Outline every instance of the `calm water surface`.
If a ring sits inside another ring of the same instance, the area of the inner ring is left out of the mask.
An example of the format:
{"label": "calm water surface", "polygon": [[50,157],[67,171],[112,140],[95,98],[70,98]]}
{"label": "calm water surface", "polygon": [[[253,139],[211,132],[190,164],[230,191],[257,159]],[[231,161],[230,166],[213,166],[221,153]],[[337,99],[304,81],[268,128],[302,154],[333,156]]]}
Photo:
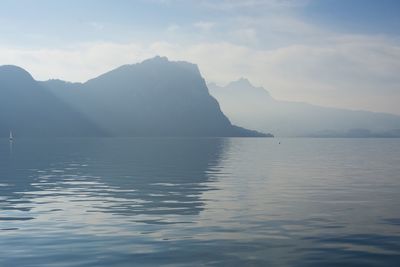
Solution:
{"label": "calm water surface", "polygon": [[6,140],[0,140],[0,266],[254,266],[400,266],[400,139],[392,139],[144,139],[92,139],[16,140],[12,145]]}

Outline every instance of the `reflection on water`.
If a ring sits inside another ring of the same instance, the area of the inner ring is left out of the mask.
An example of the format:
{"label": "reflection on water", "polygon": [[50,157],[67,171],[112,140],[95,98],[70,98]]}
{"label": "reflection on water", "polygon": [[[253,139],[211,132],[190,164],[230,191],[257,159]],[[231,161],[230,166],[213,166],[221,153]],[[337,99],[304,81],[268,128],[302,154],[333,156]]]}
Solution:
{"label": "reflection on water", "polygon": [[92,140],[65,140],[61,139],[52,142],[40,141],[21,142],[17,144],[16,151],[7,155],[3,154],[2,162],[1,183],[2,209],[10,211],[34,211],[41,207],[53,210],[52,207],[62,207],[62,204],[73,203],[73,207],[80,206],[79,212],[98,212],[125,215],[145,215],[149,214],[168,215],[196,215],[203,209],[203,203],[199,197],[204,190],[209,190],[208,185],[214,179],[209,175],[208,170],[216,169],[224,144],[228,140],[218,139],[202,139],[194,141],[189,139],[126,139],[112,140],[108,139]]}
{"label": "reflection on water", "polygon": [[395,140],[340,140],[286,139],[280,145],[274,139],[86,139],[18,140],[13,144],[0,140],[0,266],[151,266],[166,265],[253,266],[269,264],[283,266],[393,266],[400,261],[400,150],[400,144]]}

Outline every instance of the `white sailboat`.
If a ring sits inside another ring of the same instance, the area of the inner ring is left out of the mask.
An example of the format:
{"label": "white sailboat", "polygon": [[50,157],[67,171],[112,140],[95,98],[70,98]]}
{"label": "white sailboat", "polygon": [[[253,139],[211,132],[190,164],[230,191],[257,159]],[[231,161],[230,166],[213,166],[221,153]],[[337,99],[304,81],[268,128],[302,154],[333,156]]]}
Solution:
{"label": "white sailboat", "polygon": [[12,141],[13,141],[13,136],[12,131],[10,131],[9,140]]}

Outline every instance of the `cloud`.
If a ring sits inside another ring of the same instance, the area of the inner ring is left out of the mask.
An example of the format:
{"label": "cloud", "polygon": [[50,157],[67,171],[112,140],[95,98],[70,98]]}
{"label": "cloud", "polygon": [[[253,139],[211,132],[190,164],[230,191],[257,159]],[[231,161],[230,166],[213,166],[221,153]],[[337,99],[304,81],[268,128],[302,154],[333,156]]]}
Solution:
{"label": "cloud", "polygon": [[240,28],[231,32],[231,35],[234,39],[243,44],[256,44],[259,42],[257,32],[257,30],[253,28]]}
{"label": "cloud", "polygon": [[195,27],[203,31],[210,31],[215,25],[215,23],[214,22],[206,21],[199,21],[194,24],[194,28]]}
{"label": "cloud", "polygon": [[167,27],[166,31],[167,33],[172,34],[176,33],[181,27],[179,25],[175,24],[171,24]]}
{"label": "cloud", "polygon": [[95,30],[98,31],[100,31],[104,29],[104,25],[98,22],[93,21],[91,22],[90,22],[87,24]]}
{"label": "cloud", "polygon": [[248,78],[257,85],[264,86],[275,98],[309,102],[322,105],[390,112],[400,114],[400,77],[398,73],[400,66],[400,47],[398,43],[387,38],[356,35],[328,36],[318,44],[295,44],[272,49],[254,48],[229,42],[205,42],[185,45],[167,42],[137,43],[124,43],[98,42],[82,44],[63,49],[32,49],[0,47],[0,63],[19,65],[27,69],[36,79],[60,78],[72,81],[84,81],[118,66],[125,64],[135,63],[156,55],[164,55],[173,60],[185,60],[198,64],[202,73],[207,80],[223,84],[243,76]]}
{"label": "cloud", "polygon": [[297,7],[306,5],[310,0],[245,0],[247,1],[239,0],[223,0],[219,1],[207,0],[200,0],[199,3],[204,6],[215,9],[232,9],[255,8],[282,8]]}

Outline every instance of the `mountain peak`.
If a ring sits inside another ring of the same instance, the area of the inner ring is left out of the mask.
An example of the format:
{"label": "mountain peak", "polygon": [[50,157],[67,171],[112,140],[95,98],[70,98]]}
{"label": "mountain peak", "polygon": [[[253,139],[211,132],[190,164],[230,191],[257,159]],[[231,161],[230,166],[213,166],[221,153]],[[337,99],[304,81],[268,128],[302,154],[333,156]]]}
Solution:
{"label": "mountain peak", "polygon": [[149,62],[169,62],[169,59],[167,57],[163,56],[156,55],[155,57],[144,60],[142,63]]}
{"label": "mountain peak", "polygon": [[186,61],[180,61],[170,60],[166,57],[157,55],[157,56],[145,60],[139,63],[135,64],[136,65],[145,65],[149,64],[157,66],[161,66],[172,65],[178,66],[186,68],[193,70],[198,74],[200,75],[200,73],[197,65]]}
{"label": "mountain peak", "polygon": [[224,87],[222,88],[224,88],[235,91],[239,93],[253,94],[255,93],[259,94],[260,93],[264,95],[267,94],[269,97],[269,94],[267,90],[266,90],[262,87],[257,87],[255,86],[246,78],[241,77],[240,79],[231,82]]}
{"label": "mountain peak", "polygon": [[[86,82],[88,84],[101,83],[105,83],[111,86],[115,82],[127,84],[132,84],[135,79],[147,84],[152,83],[159,79],[168,80],[172,82],[178,82],[184,79],[195,79],[199,78],[203,80],[197,65],[186,61],[174,61],[170,60],[166,57],[156,56],[155,57],[147,59],[138,63],[123,65]],[[149,78],[151,76],[155,76],[156,77]],[[140,86],[136,84],[136,87]],[[188,88],[193,88],[189,86]],[[148,77],[148,79],[144,77]]]}
{"label": "mountain peak", "polygon": [[166,57],[157,55],[157,56],[145,60],[133,65],[140,65],[144,64],[145,65],[150,64],[159,66],[172,65],[178,66],[191,69],[196,71],[196,73],[200,74],[197,65],[186,61],[180,61],[170,60]]}
{"label": "mountain peak", "polygon": [[238,89],[241,89],[258,88],[253,85],[252,85],[250,81],[246,78],[244,78],[242,77],[237,80],[231,82],[224,87],[226,87]]}
{"label": "mountain peak", "polygon": [[238,80],[230,82],[229,85],[237,85],[250,87],[254,87],[247,78],[242,77],[238,79]]}
{"label": "mountain peak", "polygon": [[225,87],[228,88],[239,88],[241,89],[252,88],[253,86],[248,79],[242,77],[237,80],[229,82]]}
{"label": "mountain peak", "polygon": [[32,81],[34,80],[30,73],[28,72],[24,69],[18,66],[12,65],[3,65],[1,66],[0,67],[0,78],[7,80],[22,81],[30,80]]}

